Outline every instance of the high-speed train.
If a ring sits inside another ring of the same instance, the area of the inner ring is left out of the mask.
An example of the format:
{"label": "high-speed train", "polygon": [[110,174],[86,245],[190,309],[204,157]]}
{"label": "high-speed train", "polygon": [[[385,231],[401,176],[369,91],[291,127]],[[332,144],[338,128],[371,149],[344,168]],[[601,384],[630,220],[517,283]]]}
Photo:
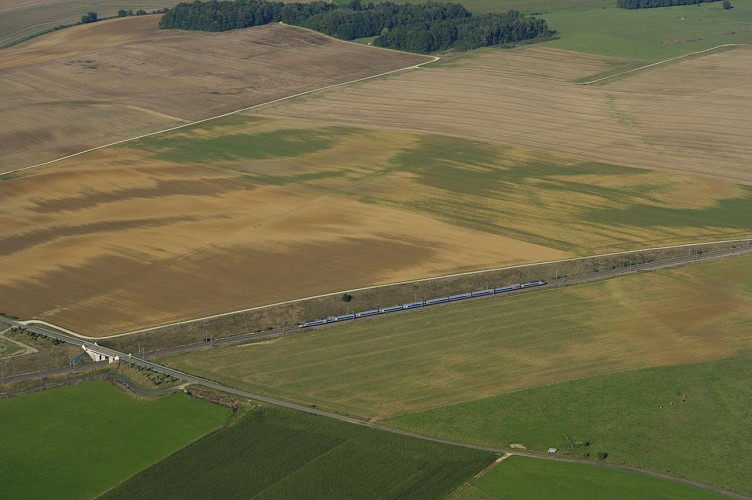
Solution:
{"label": "high-speed train", "polygon": [[384,308],[352,313],[304,322],[298,325],[298,328],[304,328],[351,320],[410,309],[425,307],[445,303],[485,296],[498,294],[526,288],[541,286],[547,283],[542,280],[537,280],[510,285],[502,287],[483,290],[415,302],[401,305],[397,305]]}

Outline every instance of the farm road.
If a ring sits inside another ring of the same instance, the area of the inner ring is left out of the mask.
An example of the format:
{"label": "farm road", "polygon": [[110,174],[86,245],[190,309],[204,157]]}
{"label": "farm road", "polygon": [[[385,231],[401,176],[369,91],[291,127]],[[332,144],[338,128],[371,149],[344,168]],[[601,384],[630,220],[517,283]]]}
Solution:
{"label": "farm road", "polygon": [[704,54],[725,48],[742,47],[751,47],[752,45],[746,44],[730,43],[732,44],[723,44],[703,50],[656,62],[614,74],[588,81],[575,83],[579,85],[585,86],[594,84],[617,78],[629,74],[647,69],[653,67]]}
{"label": "farm road", "polygon": [[95,343],[83,342],[66,334],[36,326],[28,325],[0,316],[0,322],[28,330],[35,333],[76,345],[81,345],[120,360],[180,379],[190,384],[195,384],[244,398],[332,419],[381,431],[443,444],[487,451],[499,454],[515,455],[533,458],[584,464],[633,472],[684,484],[729,497],[742,500],[749,500],[749,497],[706,485],[660,473],[617,464],[597,463],[568,458],[541,455],[448,440],[390,427],[330,412],[313,407],[309,407],[286,401],[268,397],[221,384],[216,382],[166,367],[148,360],[99,346]]}

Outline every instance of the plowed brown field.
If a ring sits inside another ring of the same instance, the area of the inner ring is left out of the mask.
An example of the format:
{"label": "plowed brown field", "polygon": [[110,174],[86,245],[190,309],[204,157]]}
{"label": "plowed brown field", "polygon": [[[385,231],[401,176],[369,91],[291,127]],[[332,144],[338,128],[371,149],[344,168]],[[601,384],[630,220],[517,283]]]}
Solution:
{"label": "plowed brown field", "polygon": [[302,29],[277,24],[223,33],[206,33],[156,30],[158,16],[143,16],[84,25],[50,34],[0,52],[0,116],[0,167],[5,171],[53,159],[92,147],[208,117],[297,93],[413,65],[429,60],[422,56],[392,52],[334,40]]}
{"label": "plowed brown field", "polygon": [[752,48],[740,48],[679,61],[639,72],[599,86],[578,86],[572,81],[612,70],[624,61],[532,46],[509,51],[489,50],[454,59],[451,64],[434,66],[310,98],[303,97],[264,109],[263,115],[304,117],[311,120],[379,128],[439,133],[524,147],[566,155],[575,158],[650,169],[711,176],[752,185],[752,141]]}

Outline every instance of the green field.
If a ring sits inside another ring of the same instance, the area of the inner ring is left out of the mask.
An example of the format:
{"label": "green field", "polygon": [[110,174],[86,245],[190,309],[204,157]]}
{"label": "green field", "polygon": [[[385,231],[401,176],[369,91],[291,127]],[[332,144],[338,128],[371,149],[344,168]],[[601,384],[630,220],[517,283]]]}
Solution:
{"label": "green field", "polygon": [[[141,149],[154,153],[154,157],[162,160],[180,163],[203,163],[297,157],[330,148],[338,138],[350,131],[341,127],[328,127],[309,130],[303,129],[281,129],[267,132],[222,134],[202,137],[185,130],[169,135],[160,135],[139,140],[128,144],[131,148]],[[211,129],[211,124],[202,130]],[[236,119],[231,123],[237,123]]]}
{"label": "green field", "polygon": [[691,177],[575,160],[481,142],[442,136],[378,131],[343,127],[318,127],[288,121],[233,117],[163,135],[142,139],[121,147],[164,161],[220,169],[262,185],[311,188],[368,203],[384,205],[418,213],[484,232],[502,235],[578,254],[588,254],[689,242],[744,238],[752,233],[752,219],[737,216],[752,211],[752,188]]}
{"label": "green field", "polygon": [[559,462],[514,456],[506,459],[467,487],[450,496],[450,500],[462,500],[499,498],[506,500],[530,500],[555,498],[559,500],[577,500],[585,498],[607,498],[615,500],[641,499],[666,500],[681,498],[686,500],[701,499],[719,499],[725,497],[694,487],[636,473],[572,463]]}
{"label": "green field", "polygon": [[653,368],[615,374],[531,389],[501,396],[404,416],[385,422],[390,425],[457,440],[508,448],[512,444],[521,444],[531,451],[545,452],[549,447],[556,447],[564,453],[597,460],[600,452],[608,453],[606,460],[667,472],[700,482],[752,494],[752,400],[751,353],[732,358],[691,365]]}
{"label": "green field", "polygon": [[0,358],[12,355],[22,350],[22,348],[16,344],[5,339],[0,338]]}
{"label": "green field", "polygon": [[[738,213],[752,213],[752,188],[744,188],[741,196],[719,200],[704,209],[668,207],[658,201],[669,185],[664,174],[661,182],[652,174],[638,169],[587,162],[574,162],[552,156],[536,155],[521,159],[513,148],[501,148],[475,141],[437,136],[425,136],[412,148],[396,155],[390,166],[412,174],[424,190],[439,190],[441,194],[408,201],[410,209],[424,210],[452,221],[490,232],[514,235],[522,239],[562,249],[575,250],[575,242],[586,240],[610,227],[624,228],[637,225],[642,229],[687,230],[712,227],[734,229],[747,233],[752,231],[752,221],[739,217]],[[552,210],[546,216],[550,227],[543,227],[536,208],[547,204]],[[612,178],[615,184],[625,177],[644,180],[628,186],[609,185]],[[500,200],[511,200],[514,204],[499,206]],[[567,231],[556,231],[555,226],[567,225]],[[598,177],[600,182],[593,184],[592,179]],[[577,200],[576,207],[569,205]]]}
{"label": "green field", "polygon": [[733,9],[724,10],[720,2],[687,6],[631,10],[616,8],[615,2],[609,2],[608,6],[553,10],[543,16],[551,28],[557,30],[558,40],[547,42],[543,45],[564,49],[594,53],[615,57],[640,60],[648,62],[671,58],[729,43],[752,44],[752,0],[734,0]]}
{"label": "green field", "polygon": [[155,462],[167,456],[205,434],[229,422],[231,415],[228,409],[177,394],[155,400],[137,400],[102,382],[91,382],[0,401],[0,442],[2,446],[0,473],[2,480],[2,498],[22,499],[90,498],[108,489]]}
{"label": "green field", "polygon": [[[558,40],[546,42],[548,46],[644,61],[661,60],[728,43],[752,43],[752,0],[732,0],[734,8],[724,11],[720,2],[695,6],[682,6],[654,9],[625,10],[617,8],[614,0],[466,0],[460,2],[474,13],[503,12],[513,9],[537,15],[547,20],[550,27],[557,31]],[[115,15],[118,9],[158,8],[171,6],[178,2],[170,1],[156,5],[139,0],[127,3],[109,0],[88,0],[82,3],[53,2],[13,8],[0,13],[0,46],[63,24],[76,23],[85,12],[96,11],[102,17]],[[425,0],[408,0],[415,4]]]}
{"label": "green field", "polygon": [[[466,0],[458,2],[476,14],[488,12],[504,12],[514,9],[545,19],[551,29],[555,30],[557,39],[542,44],[546,46],[649,62],[671,58],[729,43],[752,44],[752,0],[732,0],[733,9],[724,10],[720,1],[707,4],[631,10],[617,8],[615,0]],[[413,3],[422,3],[424,0],[409,0]]]}
{"label": "green field", "polygon": [[178,499],[191,498],[251,498],[288,499],[311,498],[438,498],[444,497],[487,466],[496,456],[491,453],[438,444],[379,431],[316,416],[274,408],[255,408],[235,425],[207,436],[137,475],[108,494],[104,498]]}
{"label": "green field", "polygon": [[752,255],[665,271],[630,276],[583,285],[419,310],[307,332],[266,343],[221,348],[164,359],[170,366],[247,389],[363,417],[388,417],[563,381],[659,365],[686,363],[731,356],[752,346]]}

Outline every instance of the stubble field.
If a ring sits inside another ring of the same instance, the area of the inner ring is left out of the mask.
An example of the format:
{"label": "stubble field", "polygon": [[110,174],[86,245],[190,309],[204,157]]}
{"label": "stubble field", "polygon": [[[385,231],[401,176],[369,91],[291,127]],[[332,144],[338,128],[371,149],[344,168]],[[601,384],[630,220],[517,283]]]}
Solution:
{"label": "stubble field", "polygon": [[[0,183],[5,233],[0,243],[2,265],[8,272],[0,290],[5,309],[16,315],[44,319],[91,335],[105,335],[349,288],[457,272],[610,251],[750,236],[750,219],[738,216],[752,209],[749,172],[748,107],[750,65],[739,65],[752,51],[732,50],[653,69],[601,86],[576,86],[573,81],[631,66],[630,61],[542,48],[524,48],[509,51],[487,50],[450,57],[436,65],[331,90],[259,110],[98,151],[24,173]],[[151,32],[150,19],[132,18],[77,28],[89,41],[61,32],[3,52],[5,84],[16,91],[4,105],[14,120],[5,121],[4,160],[12,163],[82,149],[77,140],[103,142],[126,129],[144,131],[144,122],[119,111],[151,116],[153,124],[199,118],[253,101],[425,60],[421,57],[337,42],[299,29],[274,25],[222,34]],[[703,89],[711,76],[721,80],[710,93]],[[198,47],[201,72],[193,75]]]}
{"label": "stubble field", "polygon": [[[355,133],[337,129],[297,130],[287,124],[260,122],[255,135],[244,135],[243,147],[254,160],[222,167],[166,161],[144,155],[142,151],[123,148],[93,152],[88,161],[72,160],[3,182],[4,206],[3,222],[8,229],[0,244],[4,266],[10,271],[1,287],[4,307],[22,316],[34,315],[89,334],[100,335],[341,289],[483,267],[563,257],[566,252],[441,221],[427,215],[366,203],[347,195],[310,186],[296,178],[288,184],[274,177],[292,169],[295,175],[306,175],[294,169],[301,164],[337,166],[334,177],[345,176],[348,159],[361,163],[359,177],[375,175],[386,139],[360,140]],[[272,140],[268,159],[258,158],[259,150],[254,145]],[[253,170],[257,175],[244,174],[243,169]],[[286,151],[285,138],[294,146]]]}
{"label": "stubble field", "polygon": [[0,52],[0,112],[4,118],[0,126],[1,172],[50,160],[92,147],[228,112],[305,91],[409,66],[430,60],[423,56],[376,49],[337,41],[302,29],[276,24],[224,33],[157,31],[158,16],[140,16],[84,25],[43,36]]}
{"label": "stubble field", "polygon": [[367,127],[438,133],[524,147],[579,159],[670,172],[707,176],[748,184],[752,183],[752,168],[749,164],[752,147],[747,139],[752,133],[752,48],[738,48],[679,61],[633,74],[615,81],[594,86],[583,86],[572,83],[631,65],[629,61],[538,47],[511,50],[483,50],[411,72],[320,95],[304,97],[263,109],[264,116],[299,117],[319,121]]}
{"label": "stubble field", "polygon": [[751,189],[723,182],[585,162],[456,138],[342,127],[316,126],[297,121],[231,117],[218,121],[92,153],[34,170],[0,184],[4,196],[2,220],[8,232],[0,238],[0,262],[6,271],[0,294],[4,307],[17,316],[40,318],[89,335],[105,335],[339,290],[485,268],[690,241],[732,239],[749,234],[751,222],[735,215],[752,207]]}

